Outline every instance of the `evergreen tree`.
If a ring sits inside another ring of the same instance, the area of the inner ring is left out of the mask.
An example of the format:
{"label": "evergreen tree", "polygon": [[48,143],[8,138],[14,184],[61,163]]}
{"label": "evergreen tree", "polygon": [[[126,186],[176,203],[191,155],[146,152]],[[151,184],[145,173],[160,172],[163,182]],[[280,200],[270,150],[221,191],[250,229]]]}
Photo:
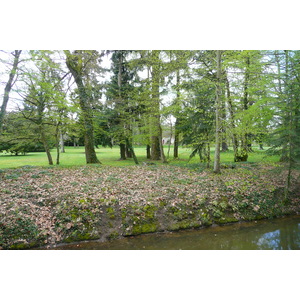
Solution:
{"label": "evergreen tree", "polygon": [[113,108],[114,114],[112,115],[111,122],[113,126],[113,139],[119,143],[120,151],[120,159],[123,160],[133,157],[136,163],[138,164],[132,144],[133,130],[132,125],[132,121],[136,112],[136,105],[134,97],[134,93],[135,89],[133,85],[134,71],[130,69],[128,62],[126,60],[130,51],[119,50],[117,51],[113,51],[112,58],[112,69],[113,75],[112,77],[106,93],[108,102]]}

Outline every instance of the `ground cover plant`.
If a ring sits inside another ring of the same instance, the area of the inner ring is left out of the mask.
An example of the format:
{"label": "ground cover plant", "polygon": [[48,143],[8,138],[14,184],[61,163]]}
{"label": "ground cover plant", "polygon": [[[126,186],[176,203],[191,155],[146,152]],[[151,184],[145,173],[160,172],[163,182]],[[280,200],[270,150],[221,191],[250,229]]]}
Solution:
{"label": "ground cover plant", "polygon": [[215,223],[220,224],[239,221],[266,218],[299,212],[299,172],[294,172],[289,202],[285,204],[282,194],[285,184],[286,172],[279,163],[239,163],[234,169],[224,164],[221,176],[208,169],[197,167],[193,164],[179,166],[171,165],[108,166],[102,165],[76,166],[67,168],[26,166],[13,169],[1,169],[0,176],[0,247],[6,249],[19,249],[89,239],[110,239],[130,235],[159,231],[201,227]]}

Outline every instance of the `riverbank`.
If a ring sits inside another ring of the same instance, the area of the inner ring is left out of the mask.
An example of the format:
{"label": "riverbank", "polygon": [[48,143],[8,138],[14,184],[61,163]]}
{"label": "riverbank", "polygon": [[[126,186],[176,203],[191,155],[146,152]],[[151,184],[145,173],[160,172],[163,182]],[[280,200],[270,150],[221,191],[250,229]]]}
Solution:
{"label": "riverbank", "polygon": [[249,220],[253,220],[300,213],[300,199],[299,172],[294,171],[289,202],[284,202],[284,189],[286,172],[280,164],[246,164],[225,165],[220,176],[211,171],[184,167],[150,165],[123,167],[90,166],[69,168],[42,168],[29,166],[16,169],[8,169],[0,171],[0,248],[5,249],[22,249],[95,239],[104,241],[126,236],[155,232],[172,231]]}

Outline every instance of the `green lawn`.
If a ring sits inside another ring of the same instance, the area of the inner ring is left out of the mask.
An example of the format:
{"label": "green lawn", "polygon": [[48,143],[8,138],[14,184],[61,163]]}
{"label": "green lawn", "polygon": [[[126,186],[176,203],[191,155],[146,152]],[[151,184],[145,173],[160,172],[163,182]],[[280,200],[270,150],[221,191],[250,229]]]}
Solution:
{"label": "green lawn", "polygon": [[[24,156],[22,155],[17,156],[0,152],[0,169],[7,168],[14,168],[26,165],[39,166],[48,166],[48,163],[46,153],[42,152],[35,153],[29,153]],[[119,161],[119,147],[116,146],[111,149],[102,147],[96,150],[97,156],[103,165],[122,166],[134,165],[133,159],[128,159],[124,161]],[[76,148],[72,147],[66,147],[66,152],[60,155],[60,167],[80,166],[85,165],[85,160],[84,147],[80,147]],[[169,163],[177,165],[198,164],[199,162],[199,157],[194,157],[188,164],[188,159],[191,152],[191,148],[179,148],[179,160],[173,160],[173,149],[171,146]],[[265,151],[261,151],[254,147],[254,152],[249,154],[248,162],[277,162],[279,158],[276,156],[266,156]],[[148,161],[146,158],[146,152],[145,147],[136,147],[135,150],[139,162]],[[229,151],[225,153],[221,153],[221,163],[233,163],[233,151]],[[53,148],[52,152],[54,164],[56,160],[56,152]],[[211,157],[213,161],[214,155],[214,148],[212,148]],[[165,155],[167,156],[168,147],[165,145]]]}

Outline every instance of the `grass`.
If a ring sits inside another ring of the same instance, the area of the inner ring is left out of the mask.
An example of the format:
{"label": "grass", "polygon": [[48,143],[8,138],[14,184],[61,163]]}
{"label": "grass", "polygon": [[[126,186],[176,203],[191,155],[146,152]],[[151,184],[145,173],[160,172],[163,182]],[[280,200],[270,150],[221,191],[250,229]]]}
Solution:
{"label": "grass", "polygon": [[[22,155],[17,156],[5,153],[0,153],[0,169],[21,167],[26,165],[37,166],[49,166],[45,152],[37,152],[35,153],[29,153],[24,156]],[[125,166],[134,165],[133,159],[129,159],[122,161],[119,160],[119,147],[116,146],[111,149],[102,147],[96,150],[97,156],[103,165],[116,166]],[[60,154],[60,167],[82,166],[86,165],[85,158],[84,147],[66,147],[66,152]],[[188,162],[189,156],[191,152],[190,148],[179,147],[179,159],[173,160],[173,147],[171,147],[169,162],[170,165],[185,166],[199,164],[199,157],[197,156],[192,159]],[[266,156],[265,152],[254,147],[254,152],[249,154],[248,163],[263,162],[278,162],[279,158],[278,156]],[[135,149],[136,155],[140,163],[147,161],[145,147],[136,147]],[[233,163],[233,151],[229,150],[228,152],[221,153],[221,163]],[[55,148],[52,152],[54,163],[56,158]],[[211,157],[213,161],[214,155],[214,148],[212,148]],[[167,146],[165,146],[165,155],[167,155]],[[160,164],[162,162],[155,162],[156,164]]]}

